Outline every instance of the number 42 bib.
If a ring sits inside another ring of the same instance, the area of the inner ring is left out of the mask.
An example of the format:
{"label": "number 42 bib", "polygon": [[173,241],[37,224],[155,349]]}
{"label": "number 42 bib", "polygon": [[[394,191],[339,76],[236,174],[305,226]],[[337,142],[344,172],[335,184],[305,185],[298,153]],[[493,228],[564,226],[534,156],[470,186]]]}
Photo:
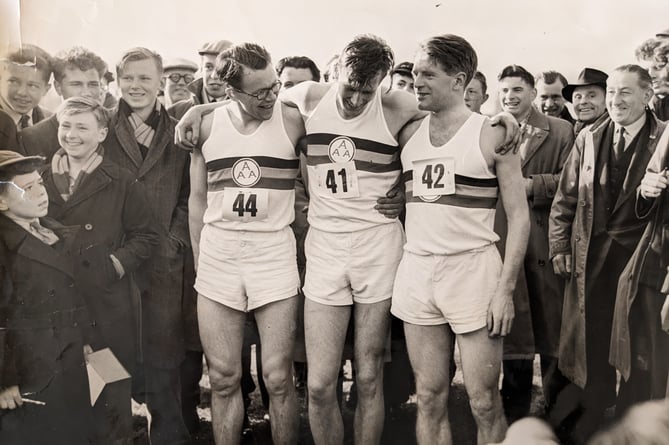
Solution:
{"label": "number 42 bib", "polygon": [[445,157],[434,159],[413,161],[413,196],[432,199],[437,196],[455,194],[455,160],[451,157]]}

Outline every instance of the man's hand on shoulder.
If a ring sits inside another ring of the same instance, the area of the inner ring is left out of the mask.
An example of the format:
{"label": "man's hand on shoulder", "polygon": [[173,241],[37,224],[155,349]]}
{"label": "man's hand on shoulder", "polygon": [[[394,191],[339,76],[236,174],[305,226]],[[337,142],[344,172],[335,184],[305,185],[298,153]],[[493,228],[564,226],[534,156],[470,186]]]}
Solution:
{"label": "man's hand on shoulder", "polygon": [[490,119],[492,127],[501,126],[505,128],[505,133],[504,142],[496,147],[495,151],[502,154],[505,154],[513,149],[513,153],[517,153],[521,135],[519,129],[519,125],[515,118],[509,112],[501,112]]}
{"label": "man's hand on shoulder", "polygon": [[187,111],[175,127],[175,143],[183,148],[190,151],[198,144],[200,136],[200,127],[203,116],[217,108],[228,103],[229,101],[217,102],[210,104],[205,104],[193,106]]}

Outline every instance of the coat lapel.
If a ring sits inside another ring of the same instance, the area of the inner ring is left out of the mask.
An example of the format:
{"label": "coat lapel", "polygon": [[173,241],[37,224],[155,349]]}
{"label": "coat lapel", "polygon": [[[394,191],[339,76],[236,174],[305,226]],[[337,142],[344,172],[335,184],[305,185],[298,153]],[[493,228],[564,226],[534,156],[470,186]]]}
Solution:
{"label": "coat lapel", "polygon": [[117,139],[122,148],[138,170],[141,166],[143,161],[141,153],[133,132],[131,125],[121,112],[117,111],[115,116],[114,129]]}
{"label": "coat lapel", "polygon": [[[6,240],[8,247],[23,256],[37,262],[58,270],[71,277],[73,276],[73,269],[71,261],[64,261],[62,256],[59,251],[41,241],[30,234],[20,226],[8,218],[1,216],[0,226]],[[46,227],[53,230],[60,236],[58,232],[60,229],[65,227],[48,218],[41,218],[40,222]],[[71,237],[69,238],[61,238],[65,241],[66,245],[70,243]],[[70,232],[62,232],[62,234],[71,233],[75,228],[65,228]]]}
{"label": "coat lapel", "polygon": [[532,134],[528,136],[526,143],[527,145],[524,158],[521,166],[524,168],[529,161],[536,153],[543,142],[547,137],[550,129],[548,122],[545,116],[532,107],[527,124],[533,128]]}

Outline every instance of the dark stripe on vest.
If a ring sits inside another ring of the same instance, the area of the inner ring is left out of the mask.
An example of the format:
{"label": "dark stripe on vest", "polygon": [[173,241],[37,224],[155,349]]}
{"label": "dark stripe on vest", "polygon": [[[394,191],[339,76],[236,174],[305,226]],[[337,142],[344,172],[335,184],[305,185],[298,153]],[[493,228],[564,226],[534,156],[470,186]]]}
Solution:
{"label": "dark stripe on vest", "polygon": [[347,137],[353,141],[357,149],[363,150],[376,153],[391,155],[398,152],[398,145],[389,145],[366,139],[358,138],[340,134],[317,133],[307,134],[307,143],[310,145],[323,145],[328,146],[335,139],[339,137]]}
{"label": "dark stripe on vest", "polygon": [[[485,187],[489,187],[493,188],[498,187],[498,182],[497,178],[476,178],[459,175],[455,173],[455,184],[465,185],[470,186]],[[413,170],[409,170],[404,172],[402,178],[404,182],[411,181],[413,180]]]}
{"label": "dark stripe on vest", "polygon": [[210,172],[232,167],[238,160],[250,158],[257,162],[260,167],[265,167],[289,169],[297,169],[299,166],[299,159],[286,159],[263,156],[241,156],[239,157],[231,157],[213,160],[206,163],[206,169]]}

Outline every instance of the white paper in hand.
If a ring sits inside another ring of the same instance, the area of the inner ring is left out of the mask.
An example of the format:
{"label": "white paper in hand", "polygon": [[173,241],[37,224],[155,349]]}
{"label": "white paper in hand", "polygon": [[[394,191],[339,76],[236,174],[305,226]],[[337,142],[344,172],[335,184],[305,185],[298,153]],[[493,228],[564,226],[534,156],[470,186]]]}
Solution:
{"label": "white paper in hand", "polygon": [[106,385],[118,381],[130,378],[130,374],[128,373],[109,348],[105,348],[87,355],[86,357],[91,401],[91,406],[94,406],[96,401]]}

